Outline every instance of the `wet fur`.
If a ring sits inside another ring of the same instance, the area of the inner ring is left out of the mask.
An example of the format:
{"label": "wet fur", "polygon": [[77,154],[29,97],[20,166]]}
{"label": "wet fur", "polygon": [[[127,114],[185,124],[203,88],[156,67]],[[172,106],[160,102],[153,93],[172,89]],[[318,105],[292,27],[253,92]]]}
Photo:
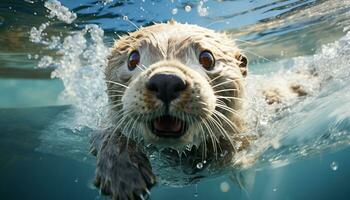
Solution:
{"label": "wet fur", "polygon": [[[149,145],[156,149],[167,147],[179,150],[180,154],[184,156],[182,161],[183,171],[187,170],[188,174],[194,174],[199,171],[194,164],[204,160],[209,164],[219,169],[230,164],[235,153],[248,147],[251,139],[239,134],[245,129],[244,110],[244,78],[247,74],[247,59],[235,45],[231,39],[223,33],[218,33],[195,25],[181,24],[174,22],[169,22],[140,29],[118,39],[113,48],[106,71],[106,78],[110,107],[110,121],[106,122],[108,128],[100,133],[95,135],[92,140],[92,153],[97,156],[96,179],[95,183],[104,194],[111,195],[113,199],[139,199],[148,194],[148,189],[155,184],[156,179],[147,157],[150,153]],[[145,84],[153,74],[159,72],[175,74],[183,78],[189,85],[179,98],[171,103],[170,112],[190,124],[188,132],[182,137],[178,139],[168,139],[160,138],[152,134],[145,125],[150,119],[165,113],[161,102],[149,91],[145,89]],[[216,60],[216,65],[214,71],[205,71],[198,62],[198,54],[204,50],[211,50]],[[135,49],[139,50],[141,57],[141,65],[133,71],[128,70],[127,63],[128,55]],[[282,94],[279,89],[272,88],[264,91],[267,103],[278,103],[282,98]],[[180,155],[166,149],[165,153],[172,158],[177,166],[180,162]],[[290,93],[304,94],[301,87],[295,85],[290,87]],[[189,149],[185,150],[188,144],[195,144]],[[217,156],[224,152],[228,153],[223,157]]]}

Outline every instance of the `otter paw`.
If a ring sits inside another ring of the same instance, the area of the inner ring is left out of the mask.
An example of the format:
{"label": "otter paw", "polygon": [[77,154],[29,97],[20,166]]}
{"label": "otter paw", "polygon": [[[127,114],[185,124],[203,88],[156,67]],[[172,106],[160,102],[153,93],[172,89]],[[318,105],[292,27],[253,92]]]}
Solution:
{"label": "otter paw", "polygon": [[155,183],[155,177],[150,166],[149,162],[145,156],[141,155],[142,156],[136,155],[130,156],[125,152],[118,155],[110,155],[108,160],[103,156],[99,160],[97,164],[95,182],[94,183],[96,187],[100,188],[101,193],[105,195],[111,195],[113,200],[116,199],[120,200],[137,199],[142,199],[150,194],[149,190]]}

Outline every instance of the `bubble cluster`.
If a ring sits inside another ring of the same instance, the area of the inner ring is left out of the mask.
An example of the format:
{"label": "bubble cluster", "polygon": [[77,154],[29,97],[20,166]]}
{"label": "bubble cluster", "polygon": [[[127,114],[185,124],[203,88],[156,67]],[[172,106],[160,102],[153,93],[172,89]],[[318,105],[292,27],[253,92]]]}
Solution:
{"label": "bubble cluster", "polygon": [[[39,62],[38,67],[42,68],[54,66],[55,70],[51,73],[52,78],[58,78],[62,80],[65,89],[61,95],[61,97],[65,102],[69,102],[73,104],[78,112],[77,117],[77,122],[76,126],[83,125],[92,128],[96,128],[104,118],[106,111],[107,100],[106,87],[104,73],[104,69],[107,65],[107,57],[109,54],[109,48],[105,46],[103,39],[104,35],[104,31],[97,25],[86,25],[84,29],[75,32],[64,38],[57,36],[46,37],[45,29],[49,26],[49,23],[44,23],[38,28],[33,27],[30,33],[30,41],[43,44],[49,49],[56,50],[56,57],[52,57],[48,55],[43,56]],[[70,23],[76,18],[76,14],[71,12],[58,1],[54,0],[45,2],[45,6],[50,10],[50,17],[54,16],[66,23]],[[33,57],[37,59],[38,55]]]}
{"label": "bubble cluster", "polygon": [[71,24],[77,17],[78,16],[74,13],[69,11],[69,9],[61,4],[59,1],[55,0],[48,0],[50,1],[46,1],[44,5],[46,8],[50,10],[49,18],[51,18],[58,17],[56,18],[68,24]]}
{"label": "bubble cluster", "polygon": [[205,6],[203,1],[200,1],[197,8],[197,13],[198,11],[199,16],[207,16],[208,14],[209,7],[207,7]]}

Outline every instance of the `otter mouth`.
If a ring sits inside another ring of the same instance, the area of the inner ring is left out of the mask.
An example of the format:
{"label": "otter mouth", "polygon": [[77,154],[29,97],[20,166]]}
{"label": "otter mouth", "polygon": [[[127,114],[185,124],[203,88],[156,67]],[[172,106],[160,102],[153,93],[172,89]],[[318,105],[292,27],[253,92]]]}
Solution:
{"label": "otter mouth", "polygon": [[151,121],[150,125],[152,133],[160,137],[171,138],[178,138],[185,134],[187,127],[186,123],[182,120],[178,118],[168,115],[165,115],[158,117]]}

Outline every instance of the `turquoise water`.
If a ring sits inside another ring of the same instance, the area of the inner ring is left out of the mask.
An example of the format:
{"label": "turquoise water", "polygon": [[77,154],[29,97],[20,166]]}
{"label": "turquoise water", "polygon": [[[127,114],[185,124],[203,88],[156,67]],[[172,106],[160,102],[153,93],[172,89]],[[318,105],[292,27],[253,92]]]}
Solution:
{"label": "turquoise water", "polygon": [[[29,33],[33,27],[38,28],[42,23],[51,22],[45,30],[45,37],[58,36],[63,40],[66,36],[80,31],[88,24],[97,24],[104,30],[103,45],[110,48],[116,35],[135,30],[135,26],[146,26],[154,22],[163,22],[172,18],[180,22],[193,23],[221,31],[226,31],[234,38],[250,59],[250,74],[248,87],[253,88],[263,81],[292,69],[307,67],[315,67],[320,75],[321,88],[314,91],[311,96],[299,102],[292,102],[288,110],[272,115],[258,105],[253,109],[265,116],[258,129],[264,133],[264,138],[255,145],[266,145],[266,140],[277,137],[278,140],[265,150],[254,165],[234,174],[241,184],[231,180],[229,172],[224,176],[208,179],[195,185],[178,188],[158,185],[152,189],[152,199],[340,199],[349,199],[348,181],[350,177],[350,161],[348,156],[350,152],[350,65],[350,34],[347,33],[350,27],[350,1],[345,0],[311,1],[274,0],[250,1],[176,1],[60,1],[78,16],[73,23],[67,24],[55,18],[50,18],[43,1],[29,0],[1,0],[0,5],[0,176],[0,199],[105,199],[90,185],[94,175],[95,159],[88,154],[88,142],[92,127],[101,117],[96,111],[88,107],[92,102],[103,103],[103,98],[97,102],[91,98],[97,95],[103,97],[103,93],[83,93],[89,91],[102,91],[97,81],[93,89],[89,81],[98,79],[92,76],[87,80],[77,75],[95,72],[93,67],[80,71],[72,67],[73,72],[61,71],[59,78],[51,79],[51,71],[61,69],[57,64],[47,68],[37,68],[38,64],[45,55],[60,60],[56,50],[63,47],[49,48],[45,44],[31,42]],[[78,88],[73,88],[69,83],[80,83]],[[254,148],[250,153],[260,152]]]}

